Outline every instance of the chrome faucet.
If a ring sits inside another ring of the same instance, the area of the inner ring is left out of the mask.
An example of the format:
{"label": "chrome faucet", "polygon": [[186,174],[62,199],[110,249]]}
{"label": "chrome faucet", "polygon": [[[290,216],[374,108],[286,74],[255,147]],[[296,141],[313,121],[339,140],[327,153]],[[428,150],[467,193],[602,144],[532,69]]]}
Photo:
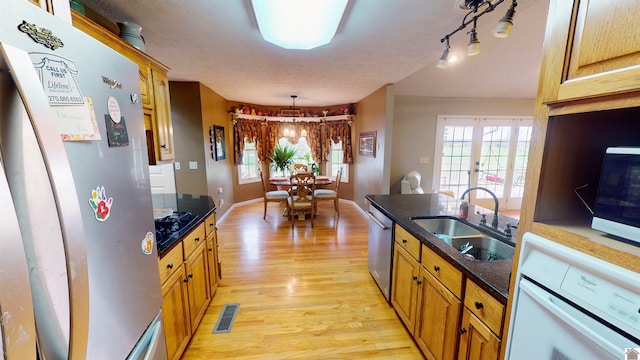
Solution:
{"label": "chrome faucet", "polygon": [[498,200],[495,194],[490,190],[486,188],[482,187],[471,187],[464,191],[461,196],[460,199],[464,199],[465,195],[471,191],[474,190],[483,190],[489,193],[493,198],[495,203],[494,214],[492,221],[491,227],[495,229],[499,228],[498,227],[498,208],[499,210]]}

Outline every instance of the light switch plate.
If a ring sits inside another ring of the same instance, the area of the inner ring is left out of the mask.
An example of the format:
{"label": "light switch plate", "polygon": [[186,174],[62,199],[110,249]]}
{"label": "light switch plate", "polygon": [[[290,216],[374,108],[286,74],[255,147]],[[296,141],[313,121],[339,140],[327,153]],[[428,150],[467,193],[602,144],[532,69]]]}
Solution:
{"label": "light switch plate", "polygon": [[198,167],[197,161],[190,161],[189,164],[189,169],[197,169]]}
{"label": "light switch plate", "polygon": [[422,157],[419,159],[419,163],[422,164],[429,164],[430,162],[430,158],[428,157]]}
{"label": "light switch plate", "polygon": [[174,166],[175,170],[179,170],[181,169],[181,165],[180,162],[176,162],[178,161],[174,162]]}

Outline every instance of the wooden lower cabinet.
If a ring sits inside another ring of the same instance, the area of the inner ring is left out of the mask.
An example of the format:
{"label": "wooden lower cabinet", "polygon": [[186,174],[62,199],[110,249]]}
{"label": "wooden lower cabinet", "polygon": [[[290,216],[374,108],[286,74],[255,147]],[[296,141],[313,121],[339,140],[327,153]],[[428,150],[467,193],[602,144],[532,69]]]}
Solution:
{"label": "wooden lower cabinet", "polygon": [[459,347],[458,360],[497,360],[498,358],[501,342],[499,338],[481,321],[466,308],[464,307],[460,329],[460,343]]}
{"label": "wooden lower cabinet", "polygon": [[[164,330],[168,359],[179,359],[184,351],[202,319],[219,283],[219,278],[215,220],[215,214],[211,214],[205,222],[197,226],[182,238],[176,245],[159,259],[159,271],[162,284]],[[212,222],[213,226],[204,225]]]}
{"label": "wooden lower cabinet", "polygon": [[192,328],[192,333],[194,333],[200,321],[204,315],[211,298],[209,294],[208,279],[207,248],[205,242],[202,242],[185,261],[185,265],[189,303],[189,311]]}
{"label": "wooden lower cabinet", "polygon": [[162,290],[163,304],[162,308],[163,312],[163,321],[166,343],[166,347],[168,359],[178,359],[186,347],[192,335],[189,311],[189,305],[187,289],[186,275],[184,265],[180,265],[169,277],[162,285]]}
{"label": "wooden lower cabinet", "polygon": [[416,316],[416,308],[418,287],[419,265],[418,261],[396,243],[394,247],[394,252],[392,278],[392,282],[391,301],[398,315],[412,334],[414,333],[414,329]]}
{"label": "wooden lower cabinet", "polygon": [[431,360],[438,359],[455,360],[458,346],[458,326],[463,302],[450,291],[423,267],[420,267],[420,273],[418,282],[419,290],[417,305],[417,320],[415,326],[414,337],[426,358]]}

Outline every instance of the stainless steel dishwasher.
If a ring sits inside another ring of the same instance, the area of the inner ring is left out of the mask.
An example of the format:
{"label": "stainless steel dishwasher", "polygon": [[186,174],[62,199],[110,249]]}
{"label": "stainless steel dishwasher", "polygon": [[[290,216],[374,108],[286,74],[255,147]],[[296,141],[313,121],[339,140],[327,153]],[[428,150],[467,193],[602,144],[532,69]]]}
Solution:
{"label": "stainless steel dishwasher", "polygon": [[379,287],[387,301],[390,301],[391,283],[391,270],[393,243],[393,221],[386,216],[369,203],[368,215],[369,219],[368,254],[368,263],[369,271]]}

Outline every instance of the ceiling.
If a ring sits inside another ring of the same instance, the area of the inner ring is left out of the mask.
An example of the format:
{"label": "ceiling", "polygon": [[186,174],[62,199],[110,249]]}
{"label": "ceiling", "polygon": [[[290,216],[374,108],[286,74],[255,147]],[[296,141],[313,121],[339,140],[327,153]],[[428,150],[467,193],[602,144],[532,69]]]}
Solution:
{"label": "ceiling", "polygon": [[[507,0],[496,9],[478,20],[478,37],[481,43],[481,53],[472,57],[462,55],[460,62],[442,70],[435,66],[445,47],[439,40],[460,25],[466,12],[459,9],[455,0],[350,0],[337,33],[331,43],[311,50],[285,50],[263,40],[259,32],[249,0],[82,0],[85,4],[113,22],[131,21],[141,25],[146,44],[146,52],[169,67],[169,79],[175,81],[198,81],[228,100],[263,105],[286,105],[291,103],[291,95],[297,95],[296,106],[327,106],[357,102],[386,84],[395,84],[395,95],[449,97],[513,98],[534,98],[536,94],[548,0],[519,0],[510,38],[498,39],[491,36],[491,30],[512,3]],[[451,36],[451,53],[463,53],[469,40],[468,28]]]}

